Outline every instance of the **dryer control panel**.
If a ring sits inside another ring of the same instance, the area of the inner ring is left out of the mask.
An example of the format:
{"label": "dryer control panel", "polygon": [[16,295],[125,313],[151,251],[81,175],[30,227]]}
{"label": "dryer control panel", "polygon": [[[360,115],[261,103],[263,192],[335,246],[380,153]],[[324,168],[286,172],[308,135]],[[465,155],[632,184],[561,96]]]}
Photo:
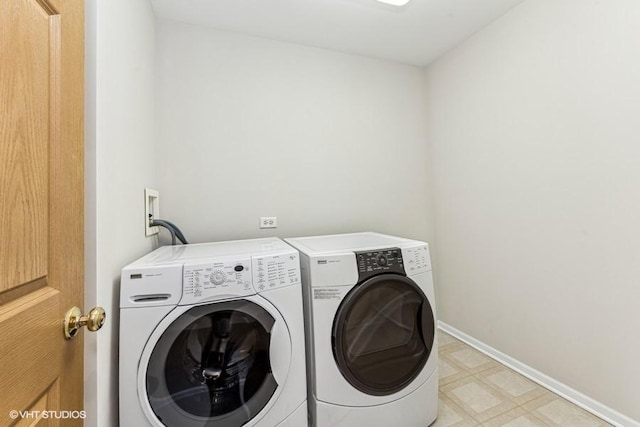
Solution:
{"label": "dryer control panel", "polygon": [[252,284],[251,259],[247,258],[219,258],[207,260],[199,260],[189,263],[185,263],[183,273],[183,290],[180,305],[186,305],[201,302],[255,294]]}
{"label": "dryer control panel", "polygon": [[411,275],[421,273],[431,270],[430,254],[427,245],[422,245],[417,247],[403,249],[403,254],[405,261],[406,274]]}
{"label": "dryer control panel", "polygon": [[356,252],[356,256],[358,271],[358,281],[360,282],[368,278],[381,273],[392,273],[405,274],[402,252],[399,248],[384,249],[368,251]]}

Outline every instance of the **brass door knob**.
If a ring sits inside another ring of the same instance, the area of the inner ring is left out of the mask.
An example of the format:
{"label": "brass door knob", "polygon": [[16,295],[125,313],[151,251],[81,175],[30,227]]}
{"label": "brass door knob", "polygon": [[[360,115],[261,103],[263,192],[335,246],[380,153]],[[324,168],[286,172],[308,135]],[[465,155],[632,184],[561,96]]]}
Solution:
{"label": "brass door knob", "polygon": [[75,337],[83,326],[87,326],[88,331],[94,332],[100,329],[104,325],[106,317],[105,310],[101,307],[95,307],[90,311],[88,315],[83,315],[81,309],[75,306],[67,311],[64,321],[64,334],[67,339],[71,339]]}

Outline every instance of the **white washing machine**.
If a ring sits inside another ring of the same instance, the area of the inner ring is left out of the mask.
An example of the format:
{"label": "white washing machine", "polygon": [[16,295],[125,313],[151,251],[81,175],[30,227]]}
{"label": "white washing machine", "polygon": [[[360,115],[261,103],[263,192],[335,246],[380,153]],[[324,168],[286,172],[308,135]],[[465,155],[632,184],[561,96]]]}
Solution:
{"label": "white washing machine", "polygon": [[120,307],[120,426],[219,427],[257,426],[262,427],[305,427],[307,422],[303,315],[298,252],[277,238],[162,247],[122,269]]}
{"label": "white washing machine", "polygon": [[429,251],[426,243],[374,233],[348,234],[284,239],[300,251],[307,340],[308,400],[311,425],[318,427],[427,427],[437,418],[438,388],[436,326],[434,291]]}

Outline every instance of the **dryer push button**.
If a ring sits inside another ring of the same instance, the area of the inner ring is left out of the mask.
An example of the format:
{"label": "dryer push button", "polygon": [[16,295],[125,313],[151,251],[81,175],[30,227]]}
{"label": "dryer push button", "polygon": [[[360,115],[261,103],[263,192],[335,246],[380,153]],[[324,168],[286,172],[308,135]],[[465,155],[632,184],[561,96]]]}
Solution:
{"label": "dryer push button", "polygon": [[365,280],[367,278],[377,274],[390,272],[402,274],[405,274],[403,259],[400,250],[397,248],[389,248],[380,250],[356,252],[357,265],[358,267],[359,281]]}

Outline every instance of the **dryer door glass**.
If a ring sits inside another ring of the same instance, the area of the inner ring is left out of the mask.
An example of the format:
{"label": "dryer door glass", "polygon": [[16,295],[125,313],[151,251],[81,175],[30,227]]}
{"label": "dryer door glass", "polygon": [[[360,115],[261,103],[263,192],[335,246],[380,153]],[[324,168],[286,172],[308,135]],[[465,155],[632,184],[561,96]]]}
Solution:
{"label": "dryer door glass", "polygon": [[269,346],[270,336],[275,320],[265,309],[252,302],[241,300],[209,304],[192,308],[173,321],[157,342],[150,356],[146,378],[147,396],[153,412],[162,423],[168,426],[194,427],[199,426],[240,426],[250,420],[266,406],[278,386],[271,371]]}
{"label": "dryer door glass", "polygon": [[435,322],[432,309],[427,298],[419,287],[407,277],[393,274],[385,274],[371,278],[353,288],[345,297],[338,310],[334,320],[332,337],[334,357],[341,372],[347,381],[357,389],[367,394],[380,396],[393,394],[401,390],[417,377],[426,363],[432,350],[435,331]]}

